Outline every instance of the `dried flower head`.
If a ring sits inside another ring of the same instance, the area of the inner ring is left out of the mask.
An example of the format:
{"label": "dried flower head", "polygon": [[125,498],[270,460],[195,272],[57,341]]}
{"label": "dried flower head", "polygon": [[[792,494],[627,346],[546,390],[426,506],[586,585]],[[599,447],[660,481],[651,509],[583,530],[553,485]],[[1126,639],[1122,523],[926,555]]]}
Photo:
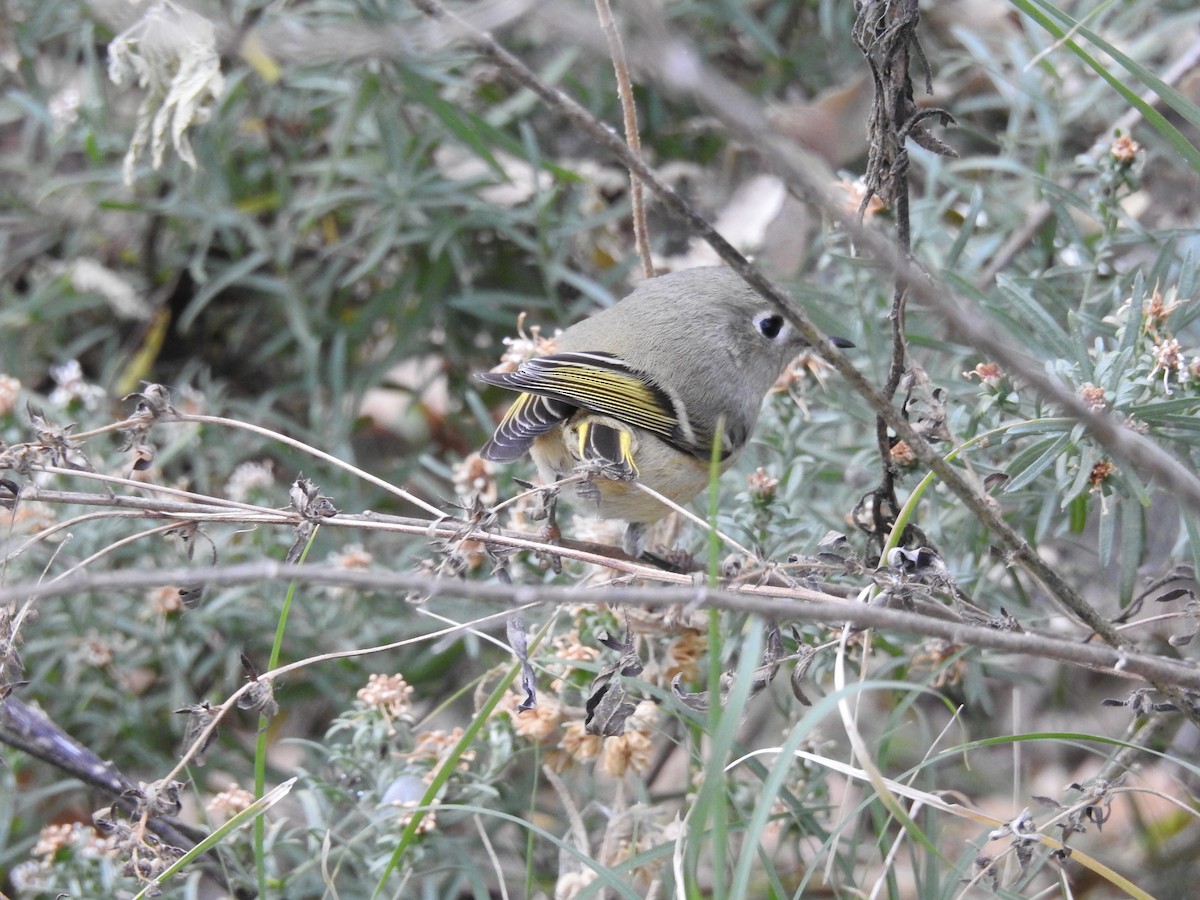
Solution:
{"label": "dried flower head", "polygon": [[667,650],[668,663],[664,674],[665,682],[670,685],[678,675],[686,683],[694,683],[699,680],[701,672],[701,664],[705,660],[708,648],[706,631],[686,629],[671,642]]}
{"label": "dried flower head", "polygon": [[793,393],[793,389],[805,382],[811,375],[822,387],[826,386],[828,379],[833,371],[832,367],[810,348],[803,351],[789,363],[779,378],[771,388],[772,392],[785,392]]}
{"label": "dried flower head", "polygon": [[1110,154],[1114,161],[1124,166],[1129,166],[1135,161],[1142,147],[1128,135],[1120,135],[1115,138],[1110,146]]}
{"label": "dried flower head", "polygon": [[477,498],[485,504],[489,506],[495,503],[498,496],[494,464],[474,452],[465,457],[453,470],[453,482],[456,495],[460,498]]}
{"label": "dried flower head", "polygon": [[849,212],[858,215],[861,209],[864,221],[872,218],[878,213],[886,209],[886,205],[877,193],[872,193],[864,209],[863,202],[869,193],[865,181],[861,178],[852,179],[848,177],[843,177],[834,185],[845,197],[843,204],[844,209]]}
{"label": "dried flower head", "polygon": [[253,793],[232,783],[227,789],[213,796],[206,805],[206,809],[220,819],[226,819],[247,809],[255,800]]}
{"label": "dried flower head", "polygon": [[0,373],[0,416],[7,415],[15,409],[22,385],[19,380],[7,374]]}
{"label": "dried flower head", "polygon": [[901,468],[908,468],[914,465],[917,460],[915,453],[907,442],[900,440],[895,443],[890,449],[889,454],[892,462],[897,466]]}
{"label": "dried flower head", "polygon": [[503,339],[506,349],[498,365],[492,371],[501,373],[515,371],[520,364],[530,359],[555,352],[557,345],[557,339],[561,332],[556,332],[554,337],[548,338],[542,337],[540,326],[535,325],[530,327],[528,332],[525,331],[526,312],[518,315],[517,328],[517,337],[507,337]]}
{"label": "dried flower head", "polygon": [[[427,782],[431,782],[440,770],[450,758],[450,753],[462,740],[463,730],[460,726],[449,731],[437,729],[420,733],[417,737],[415,746],[405,756],[412,761],[428,761],[433,763],[424,777]],[[456,769],[463,772],[468,771],[471,763],[476,759],[475,750],[466,750],[458,756]]]}
{"label": "dried flower head", "polygon": [[511,693],[504,698],[499,708],[509,716],[514,733],[534,743],[545,743],[555,735],[565,716],[565,710],[562,704],[552,697],[541,697],[534,708],[519,709],[525,698],[515,693]]}
{"label": "dried flower head", "polygon": [[621,777],[628,772],[641,775],[648,771],[653,759],[653,745],[650,735],[645,732],[636,730],[627,730],[624,734],[605,738],[600,766],[602,771],[615,778]]}
{"label": "dried flower head", "polygon": [[750,492],[754,501],[761,504],[769,503],[773,498],[779,485],[779,479],[771,475],[762,467],[758,467],[747,479]]}
{"label": "dried flower head", "polygon": [[388,675],[374,673],[369,676],[368,684],[357,692],[357,698],[366,708],[380,710],[388,720],[395,720],[406,716],[411,711],[411,700],[414,690],[400,674]]}
{"label": "dried flower head", "polygon": [[577,762],[585,762],[595,759],[601,751],[604,740],[601,736],[587,733],[584,723],[579,721],[574,721],[566,724],[563,730],[563,736],[559,742],[559,746],[565,755]]}
{"label": "dried flower head", "polygon": [[962,647],[942,639],[931,639],[926,642],[922,651],[912,658],[912,670],[924,670],[936,673],[930,685],[934,689],[939,689],[960,684],[963,680],[967,671],[966,658],[960,652]]}
{"label": "dried flower head", "polygon": [[145,596],[145,616],[153,618],[164,618],[182,611],[184,607],[178,587],[170,586],[163,586],[152,590]]}
{"label": "dried flower head", "polygon": [[40,857],[51,858],[57,855],[59,851],[72,846],[83,830],[83,825],[77,822],[72,823],[52,824],[43,828],[39,833],[38,839],[30,853],[33,857]]}
{"label": "dried flower head", "polygon": [[135,164],[143,149],[150,146],[152,167],[157,170],[162,166],[168,139],[181,159],[194,169],[197,163],[186,133],[192,125],[206,122],[224,90],[215,27],[206,18],[176,3],[157,2],[147,4],[141,17],[129,28],[113,39],[108,48],[109,78],[116,86],[133,79],[147,92],[138,110],[136,129],[124,161],[125,184],[133,184]]}
{"label": "dried flower head", "polygon": [[1163,374],[1163,385],[1164,393],[1170,395],[1172,391],[1169,384],[1171,374],[1184,369],[1184,358],[1179,341],[1174,337],[1155,342],[1151,351],[1154,364],[1151,374],[1152,379],[1160,370]]}
{"label": "dried flower head", "polygon": [[255,494],[268,494],[274,489],[275,479],[272,461],[266,460],[261,462],[243,462],[235,467],[226,482],[225,491],[227,497],[238,502],[249,502]]}
{"label": "dried flower head", "polygon": [[1089,475],[1089,482],[1092,486],[1092,490],[1098,490],[1109,477],[1116,471],[1116,467],[1111,461],[1105,460],[1101,460],[1094,465]]}
{"label": "dried flower head", "polygon": [[1092,412],[1098,413],[1103,411],[1107,405],[1105,388],[1089,383],[1085,383],[1080,389],[1080,397]]}
{"label": "dried flower head", "polygon": [[573,629],[555,638],[553,645],[554,652],[556,657],[566,662],[592,662],[600,655],[600,651],[595,647],[583,643],[577,630]]}
{"label": "dried flower head", "polygon": [[[1145,299],[1142,304],[1143,326],[1146,332],[1157,338],[1159,334],[1159,329],[1165,326],[1167,320],[1180,304],[1175,286],[1170,287],[1165,294],[1161,291],[1160,286],[1156,284],[1151,296]],[[1132,306],[1132,298],[1126,301],[1128,305]]]}
{"label": "dried flower head", "polygon": [[1004,376],[1003,372],[997,364],[993,362],[980,362],[973,370],[963,373],[963,377],[969,379],[974,377],[978,377],[982,385],[995,390],[999,385],[1001,380]]}
{"label": "dried flower head", "polygon": [[373,562],[373,555],[358,543],[351,543],[346,545],[339,551],[330,553],[328,557],[330,564],[337,568],[348,570],[364,570],[369,569]]}
{"label": "dried flower head", "polygon": [[106,395],[103,388],[85,381],[80,363],[73,359],[62,364],[50,366],[50,374],[57,385],[48,397],[51,404],[64,409],[77,402],[89,410],[95,410]]}

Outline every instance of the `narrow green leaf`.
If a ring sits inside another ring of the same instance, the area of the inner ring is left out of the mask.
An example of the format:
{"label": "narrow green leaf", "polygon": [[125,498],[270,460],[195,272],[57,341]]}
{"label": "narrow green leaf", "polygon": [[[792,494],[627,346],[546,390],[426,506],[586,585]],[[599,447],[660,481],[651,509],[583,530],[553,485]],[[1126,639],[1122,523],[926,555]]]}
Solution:
{"label": "narrow green leaf", "polygon": [[[1132,106],[1138,110],[1142,116],[1195,171],[1200,172],[1200,151],[1152,105],[1142,100],[1140,96],[1073,40],[1066,38],[1067,31],[1049,18],[1039,7],[1045,6],[1072,29],[1076,28],[1075,20],[1039,0],[1010,0],[1015,5],[1061,42],[1102,78]],[[1160,85],[1174,97],[1178,94],[1128,57],[1087,29],[1079,25],[1075,32],[1082,35],[1116,60],[1137,78],[1157,93],[1153,83]],[[1191,110],[1176,109],[1187,119],[1195,108],[1183,101]],[[1166,101],[1166,95],[1160,94]]]}
{"label": "narrow green leaf", "polygon": [[1082,534],[1085,529],[1087,520],[1089,500],[1089,495],[1085,493],[1079,493],[1068,504],[1069,527],[1072,534]]}
{"label": "narrow green leaf", "polygon": [[1132,597],[1144,551],[1144,511],[1142,507],[1128,503],[1123,505],[1121,536],[1119,590],[1120,603],[1122,607],[1129,603]]}
{"label": "narrow green leaf", "polygon": [[1005,493],[1011,493],[1029,484],[1054,463],[1070,442],[1070,435],[1064,434],[1057,437],[1038,442],[1017,455],[1006,469],[1014,479],[1005,486]]}

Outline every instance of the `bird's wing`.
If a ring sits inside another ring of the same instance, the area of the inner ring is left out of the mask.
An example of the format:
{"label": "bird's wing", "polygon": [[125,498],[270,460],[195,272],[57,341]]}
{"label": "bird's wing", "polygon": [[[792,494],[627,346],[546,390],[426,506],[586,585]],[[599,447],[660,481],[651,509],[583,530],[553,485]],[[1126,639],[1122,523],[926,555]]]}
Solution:
{"label": "bird's wing", "polygon": [[520,456],[536,438],[580,408],[656,433],[670,443],[682,446],[689,443],[688,427],[674,399],[658,386],[613,355],[601,353],[567,352],[534,358],[523,363],[512,373],[482,373],[479,378],[487,383],[523,393],[512,406],[484,451],[486,458],[504,461]]}
{"label": "bird's wing", "polygon": [[[483,458],[497,462],[511,462],[524,455],[536,439],[570,416],[575,408],[552,399],[523,392],[510,407],[491,438],[480,451]],[[492,383],[490,374],[487,378],[478,376]]]}

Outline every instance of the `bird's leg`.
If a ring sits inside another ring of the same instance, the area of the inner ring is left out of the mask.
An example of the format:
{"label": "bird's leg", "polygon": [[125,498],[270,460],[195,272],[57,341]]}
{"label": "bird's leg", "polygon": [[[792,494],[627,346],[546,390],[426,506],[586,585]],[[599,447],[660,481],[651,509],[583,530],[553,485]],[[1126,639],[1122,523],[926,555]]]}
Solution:
{"label": "bird's leg", "polygon": [[[539,536],[545,543],[557,545],[561,542],[561,531],[557,522],[557,504],[559,493],[559,488],[547,488],[542,495],[539,507],[531,514],[531,518],[546,520]],[[551,567],[556,576],[562,573],[561,559],[557,554],[548,554]]]}
{"label": "bird's leg", "polygon": [[635,522],[629,522],[623,537],[622,548],[626,554],[635,559],[641,558],[645,550],[647,527],[645,523]]}

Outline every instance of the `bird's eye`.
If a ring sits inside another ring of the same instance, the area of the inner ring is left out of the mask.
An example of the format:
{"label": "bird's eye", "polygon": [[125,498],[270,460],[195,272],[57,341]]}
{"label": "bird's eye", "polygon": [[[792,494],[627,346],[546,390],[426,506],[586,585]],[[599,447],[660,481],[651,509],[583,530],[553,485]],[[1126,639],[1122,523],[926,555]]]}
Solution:
{"label": "bird's eye", "polygon": [[768,339],[773,340],[778,337],[784,325],[784,321],[782,316],[776,314],[760,316],[756,321],[756,325],[759,331]]}

